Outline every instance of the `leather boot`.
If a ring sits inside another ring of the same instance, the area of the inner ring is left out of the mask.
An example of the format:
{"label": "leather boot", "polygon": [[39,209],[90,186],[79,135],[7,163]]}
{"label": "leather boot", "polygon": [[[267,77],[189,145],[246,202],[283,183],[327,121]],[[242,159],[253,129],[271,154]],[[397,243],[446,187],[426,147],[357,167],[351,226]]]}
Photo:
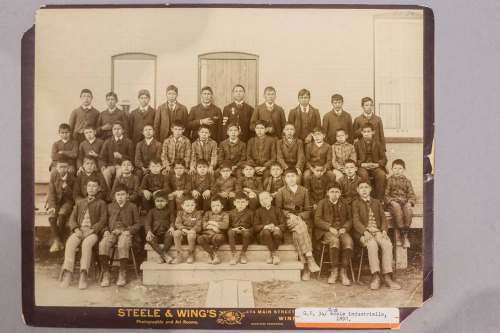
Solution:
{"label": "leather boot", "polygon": [[188,254],[186,262],[189,264],[193,264],[194,260],[194,256],[193,251],[189,251]]}
{"label": "leather boot", "polygon": [[309,271],[313,273],[318,272],[319,272],[320,268],[319,267],[316,263],[313,257],[314,256],[307,256],[306,259]]}
{"label": "leather boot", "polygon": [[338,276],[338,268],[336,267],[334,268],[333,268],[328,279],[327,283],[330,284],[335,284],[337,280]]}
{"label": "leather boot", "polygon": [[272,264],[273,262],[273,254],[274,253],[270,252],[268,257],[266,261],[267,264]]}
{"label": "leather boot", "polygon": [[309,281],[310,279],[310,270],[306,267],[305,267],[302,272],[301,280],[302,279],[304,281]]}
{"label": "leather boot", "polygon": [[99,255],[99,259],[101,267],[103,273],[101,282],[100,286],[103,287],[107,287],[110,285],[110,281],[109,262],[109,258],[106,256],[101,255],[100,257]]}
{"label": "leather boot", "polygon": [[344,267],[343,266],[340,270],[340,277],[342,284],[342,285],[346,286],[350,286],[351,285],[351,281],[349,279],[347,275],[347,269]]}
{"label": "leather boot", "polygon": [[182,253],[181,251],[177,251],[177,255],[176,256],[174,260],[173,258],[172,264],[178,264],[182,263],[183,259],[182,261]]}
{"label": "leather boot", "polygon": [[88,287],[87,280],[87,271],[83,270],[81,272],[80,270],[79,284],[78,286],[80,290],[88,289],[86,288]]}
{"label": "leather boot", "polygon": [[372,273],[372,278],[370,284],[370,289],[373,290],[378,290],[380,287],[380,282],[381,284],[380,277],[380,276],[378,272],[377,272],[373,274]]}
{"label": "leather boot", "polygon": [[386,286],[393,290],[397,290],[401,289],[401,286],[397,283],[393,281],[390,274],[384,274],[384,278],[383,279]]}
{"label": "leather boot", "polygon": [[246,254],[246,252],[241,252],[239,262],[242,264],[246,264],[248,261]]}
{"label": "leather boot", "polygon": [[71,282],[72,278],[72,273],[66,270],[64,270],[62,274],[60,286],[62,288],[68,288]]}
{"label": "leather boot", "polygon": [[278,265],[280,262],[280,258],[277,252],[275,252],[272,259],[273,259],[272,262],[274,265]]}
{"label": "leather boot", "polygon": [[127,269],[128,259],[120,259],[120,265],[118,279],[116,283],[116,285],[121,287],[126,285],[126,279]]}
{"label": "leather boot", "polygon": [[230,263],[230,265],[236,265],[239,259],[237,255],[235,254],[237,253],[232,253]]}

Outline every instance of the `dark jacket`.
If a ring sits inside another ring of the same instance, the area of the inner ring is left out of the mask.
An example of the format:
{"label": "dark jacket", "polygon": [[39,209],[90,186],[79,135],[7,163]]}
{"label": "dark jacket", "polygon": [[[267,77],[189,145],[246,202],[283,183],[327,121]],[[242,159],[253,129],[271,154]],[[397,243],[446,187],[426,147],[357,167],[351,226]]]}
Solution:
{"label": "dark jacket", "polygon": [[265,225],[273,223],[276,226],[283,232],[286,230],[286,219],[281,209],[274,206],[271,206],[269,210],[263,207],[260,207],[255,210],[254,215],[253,225],[255,233],[260,233]]}
{"label": "dark jacket", "polygon": [[112,125],[117,122],[121,123],[123,127],[123,135],[128,138],[129,133],[128,116],[126,112],[120,109],[116,108],[112,113],[107,109],[101,112],[98,119],[96,131],[98,136],[104,140],[105,140],[113,136],[112,129],[107,130],[101,129],[106,123]]}
{"label": "dark jacket", "polygon": [[110,200],[114,200],[114,198],[115,190],[118,184],[122,184],[126,186],[130,201],[135,202],[139,197],[139,189],[140,185],[138,177],[135,175],[131,174],[129,177],[125,177],[121,174],[120,176],[115,178],[112,188],[110,196],[111,196]]}
{"label": "dark jacket", "polygon": [[76,228],[80,227],[84,217],[86,211],[88,210],[91,224],[91,227],[97,235],[107,226],[107,207],[106,203],[102,200],[97,198],[89,202],[87,198],[85,199],[78,201],[74,207],[69,220],[68,225],[69,229],[73,231]]}
{"label": "dark jacket", "polygon": [[[80,143],[78,151],[77,168],[79,168],[83,166],[83,161],[84,157],[89,156],[89,151],[93,151],[98,155],[100,155],[100,153],[104,144],[104,141],[98,138],[96,138],[93,143],[91,143],[86,140],[85,140]],[[97,163],[98,156],[96,157],[92,157],[97,160],[96,161]]]}
{"label": "dark jacket", "polygon": [[326,232],[328,232],[330,227],[337,229],[337,231],[343,227],[348,233],[352,226],[351,208],[339,199],[335,205],[327,198],[320,201],[314,215],[315,235],[316,239],[321,239]]}
{"label": "dark jacket", "polygon": [[220,143],[218,150],[218,161],[219,165],[225,161],[230,161],[234,165],[241,167],[243,163],[246,159],[247,150],[245,142],[239,140],[235,143],[231,143],[228,138]]}
{"label": "dark jacket", "polygon": [[[386,168],[387,158],[385,152],[385,148],[375,140],[373,140],[369,143],[363,139],[356,141],[354,144],[358,160],[357,161],[358,168],[363,163],[369,162],[378,163],[381,168],[386,172]],[[371,161],[368,160],[367,151],[367,145],[369,144],[371,145],[371,157],[372,155]]]}
{"label": "dark jacket", "polygon": [[350,114],[343,110],[338,116],[333,109],[323,116],[323,122],[322,126],[325,134],[325,139],[328,143],[332,145],[336,142],[336,131],[341,128],[345,130],[348,136],[347,140],[349,143],[353,143],[355,138],[353,133],[353,129],[352,118]]}
{"label": "dark jacket", "polygon": [[296,131],[296,136],[302,140],[303,140],[316,128],[321,126],[321,119],[320,115],[319,110],[315,108],[311,105],[309,105],[309,111],[303,116],[307,117],[307,123],[304,123],[301,108],[299,104],[298,106],[290,110],[288,116],[288,123],[294,124]]}
{"label": "dark jacket", "polygon": [[296,192],[291,191],[288,186],[285,186],[280,189],[275,197],[275,206],[283,210],[286,217],[288,212],[299,216],[305,220],[310,220],[311,218],[312,205],[310,199],[309,192],[305,187],[298,185],[298,188]]}
{"label": "dark jacket", "polygon": [[72,136],[74,139],[78,139],[79,135],[83,136],[83,129],[88,125],[96,128],[99,116],[99,111],[93,107],[89,110],[85,110],[80,106],[72,111],[70,115],[69,122],[70,128],[71,126]]}
{"label": "dark jacket", "polygon": [[144,226],[146,234],[150,231],[154,234],[158,236],[163,236],[167,232],[171,225],[170,220],[170,216],[169,212],[168,207],[161,209],[154,207],[148,213],[145,218],[145,222]]}
{"label": "dark jacket", "polygon": [[220,142],[221,133],[222,115],[222,110],[217,106],[211,103],[208,107],[204,107],[201,103],[191,108],[188,117],[188,129],[190,132],[190,137],[191,141],[195,141],[198,137],[198,130],[200,126],[200,120],[206,118],[212,118],[214,123],[209,126],[211,135],[211,138],[217,142]]}
{"label": "dark jacket", "polygon": [[258,137],[252,137],[247,144],[247,160],[251,161],[256,166],[262,166],[269,167],[272,163],[276,161],[276,144],[275,138],[266,135],[260,138]]}
{"label": "dark jacket", "polygon": [[128,231],[131,233],[135,233],[140,229],[141,225],[139,218],[139,214],[136,205],[128,201],[121,208],[117,202],[113,202],[108,205],[108,213],[109,223],[107,229],[111,232],[114,230],[121,229],[124,231]]}
{"label": "dark jacket", "polygon": [[[55,165],[60,156],[63,155],[72,162],[69,163],[74,167],[76,166],[76,162],[78,155],[78,149],[79,145],[76,140],[71,139],[65,143],[61,140],[56,141],[52,146],[51,152],[51,156],[52,162],[49,171],[53,167],[55,167]],[[61,154],[58,153],[61,152]]]}
{"label": "dark jacket", "polygon": [[229,212],[229,219],[230,223],[229,228],[233,228],[240,227],[240,226],[247,229],[252,229],[253,225],[253,213],[249,208],[245,208],[243,211],[239,211],[235,209]]}
{"label": "dark jacket", "polygon": [[187,108],[182,103],[176,102],[174,110],[170,110],[167,101],[158,107],[155,114],[154,121],[154,130],[156,139],[162,143],[171,133],[171,127],[173,123],[177,122],[183,124],[185,128],[187,128],[188,114]]}
{"label": "dark jacket", "polygon": [[162,151],[162,144],[154,138],[148,146],[144,138],[143,140],[138,143],[136,147],[135,154],[135,167],[140,169],[141,168],[148,168],[149,164],[152,159],[156,159],[160,160]]}
{"label": "dark jacket", "polygon": [[91,179],[96,180],[99,184],[100,190],[95,197],[107,201],[109,198],[109,189],[107,184],[101,172],[96,170],[88,176],[85,172],[81,172],[76,178],[74,184],[74,188],[73,193],[75,201],[83,199],[87,197],[87,184]]}
{"label": "dark jacket", "polygon": [[133,141],[134,146],[140,141],[144,138],[143,135],[143,129],[145,125],[149,125],[154,126],[155,110],[150,106],[148,106],[146,111],[142,112],[139,107],[130,112],[129,119],[129,138]]}
{"label": "dark jacket", "polygon": [[[58,172],[54,172],[50,174],[49,189],[47,204],[48,202],[48,208],[58,208],[62,203],[67,201],[72,202],[74,201],[73,196],[74,180],[75,182],[74,176],[68,172],[66,176],[66,180],[65,182]],[[65,187],[62,186],[66,183]]]}
{"label": "dark jacket", "polygon": [[[253,134],[250,130],[250,123],[254,110],[255,109],[248,104],[243,102],[241,107],[239,109],[235,102],[225,106],[222,113],[223,121],[222,126],[222,132],[221,139],[227,139],[227,125],[232,124],[230,123],[237,124],[240,128],[240,141],[247,142]],[[225,122],[224,120],[224,119],[228,118]]]}
{"label": "dark jacket", "polygon": [[344,176],[339,182],[341,186],[342,190],[342,197],[341,197],[346,203],[351,204],[353,200],[359,198],[358,191],[357,193],[357,188],[360,182],[361,182],[361,178],[357,175],[355,174],[352,179],[348,179],[347,175],[344,175]]}
{"label": "dark jacket", "polygon": [[258,120],[262,120],[267,123],[266,127],[273,127],[273,132],[267,135],[275,137],[281,138],[284,127],[286,123],[286,119],[284,111],[282,107],[276,104],[273,105],[273,110],[269,111],[265,103],[262,103],[256,107],[251,118],[251,122],[250,127],[252,131],[255,131],[255,125]]}
{"label": "dark jacket", "polygon": [[354,119],[353,126],[353,134],[355,138],[361,139],[362,137],[361,131],[362,127],[365,123],[371,123],[375,131],[374,139],[380,143],[385,151],[386,147],[385,138],[382,120],[380,117],[374,114],[369,118],[365,117],[364,113]]}
{"label": "dark jacket", "polygon": [[372,209],[376,222],[378,228],[382,231],[388,231],[388,226],[383,207],[382,203],[378,200],[370,197],[369,204],[360,198],[358,198],[352,202],[352,211],[353,225],[355,230],[362,236],[368,225],[369,217],[369,206]]}
{"label": "dark jacket", "polygon": [[[100,167],[103,167],[121,164],[122,159],[134,160],[134,151],[132,141],[129,139],[124,137],[117,142],[113,136],[105,141],[99,156]],[[121,160],[114,157],[114,152],[119,152],[122,156]]]}
{"label": "dark jacket", "polygon": [[167,176],[160,173],[161,174],[157,174],[147,173],[143,178],[140,186],[140,190],[141,192],[145,190],[147,190],[151,192],[154,192],[158,190],[165,190],[169,193],[168,181]]}
{"label": "dark jacket", "polygon": [[304,147],[301,139],[295,139],[291,142],[284,138],[277,141],[277,160],[284,170],[290,167],[302,169],[304,169],[305,161]]}

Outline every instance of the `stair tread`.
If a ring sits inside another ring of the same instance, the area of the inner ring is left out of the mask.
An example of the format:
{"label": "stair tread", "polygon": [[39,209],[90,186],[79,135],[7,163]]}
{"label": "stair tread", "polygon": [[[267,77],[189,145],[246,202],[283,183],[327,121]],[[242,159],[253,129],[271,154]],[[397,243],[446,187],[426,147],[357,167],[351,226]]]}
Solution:
{"label": "stair tread", "polygon": [[[250,244],[247,251],[262,251],[267,252],[270,250],[268,250],[267,246],[259,244]],[[290,244],[282,244],[278,249],[279,252],[290,251],[296,252],[294,245]],[[219,247],[218,251],[230,251],[230,248],[229,244],[224,244]],[[149,244],[145,244],[144,250],[148,251],[154,251]],[[196,249],[196,250],[201,251],[203,251],[202,247],[198,245],[197,244]],[[183,245],[183,249],[186,250],[188,249],[188,245]],[[241,245],[236,245],[236,249],[239,250],[241,249]],[[176,250],[172,247],[169,251],[174,251]],[[160,248],[163,248],[163,244],[160,244]]]}
{"label": "stair tread", "polygon": [[183,263],[179,264],[161,264],[149,261],[146,261],[141,264],[141,270],[184,270],[188,271],[195,270],[257,270],[299,270],[303,268],[303,264],[299,261],[293,262],[283,262],[278,265],[273,265],[260,262],[249,262],[245,264],[230,265],[229,263],[221,263],[216,265],[200,262],[196,262],[192,264]]}

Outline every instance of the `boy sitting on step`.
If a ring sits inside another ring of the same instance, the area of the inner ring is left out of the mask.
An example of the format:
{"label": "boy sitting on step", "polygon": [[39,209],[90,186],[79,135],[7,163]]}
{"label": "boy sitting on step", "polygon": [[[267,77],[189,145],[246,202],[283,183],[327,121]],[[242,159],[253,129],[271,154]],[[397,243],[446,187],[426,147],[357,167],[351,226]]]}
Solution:
{"label": "boy sitting on step", "polygon": [[[248,197],[242,192],[238,192],[234,199],[234,205],[235,207],[229,214],[230,221],[228,233],[228,238],[232,256],[230,263],[232,266],[238,263],[246,264],[248,261],[246,254],[247,249],[253,238],[253,212],[248,207]],[[236,242],[238,238],[241,239],[242,247],[240,254],[236,254]]]}
{"label": "boy sitting on step", "polygon": [[[151,247],[160,257],[160,263],[170,263],[174,260],[167,254],[173,243],[173,238],[174,228],[171,224],[167,202],[167,192],[164,190],[158,190],[153,194],[155,207],[150,210],[145,219],[145,223],[146,241]],[[163,240],[164,247],[162,251],[158,243],[158,239]]]}
{"label": "boy sitting on step", "polygon": [[140,187],[141,209],[142,212],[147,213],[155,204],[155,198],[154,194],[158,191],[163,190],[168,190],[167,177],[161,173],[162,165],[160,158],[154,158],[149,161],[149,165],[148,172],[144,176],[141,183]]}
{"label": "boy sitting on step", "polygon": [[232,170],[230,161],[224,161],[219,169],[220,177],[214,180],[213,189],[210,191],[215,195],[217,195],[221,198],[223,205],[225,211],[230,211],[233,207],[233,199],[235,195],[237,179],[232,176]]}
{"label": "boy sitting on step", "polygon": [[196,209],[196,203],[193,197],[189,196],[184,196],[182,204],[182,210],[178,211],[175,221],[175,230],[173,234],[175,247],[177,254],[173,262],[175,264],[183,262],[182,243],[185,238],[188,244],[188,253],[186,262],[191,265],[194,261],[194,254],[197,235],[201,229],[201,223],[203,212]]}
{"label": "boy sitting on step", "polygon": [[225,243],[226,239],[225,233],[229,226],[229,216],[227,212],[223,212],[223,205],[221,197],[216,196],[211,201],[211,210],[205,213],[202,220],[202,228],[201,235],[199,235],[197,241],[200,246],[209,254],[210,258],[208,263],[213,264],[218,264],[221,262],[217,254],[217,251],[220,246]]}

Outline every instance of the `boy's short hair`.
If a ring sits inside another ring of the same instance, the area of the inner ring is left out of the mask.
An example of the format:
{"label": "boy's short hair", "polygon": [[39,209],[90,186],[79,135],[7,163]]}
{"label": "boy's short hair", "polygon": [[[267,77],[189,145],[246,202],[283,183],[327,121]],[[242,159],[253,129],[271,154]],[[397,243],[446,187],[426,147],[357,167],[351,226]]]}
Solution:
{"label": "boy's short hair", "polygon": [[365,180],[363,179],[358,183],[357,187],[360,188],[358,187],[362,184],[366,184],[370,186],[371,187],[369,180]]}
{"label": "boy's short hair", "polygon": [[210,127],[206,125],[200,125],[198,129],[198,132],[202,130],[202,129],[206,129],[210,132],[208,133],[212,132],[210,131]]}
{"label": "boy's short hair", "polygon": [[310,98],[311,94],[310,91],[307,89],[304,88],[302,89],[298,92],[298,97],[305,96],[303,95],[308,95]]}
{"label": "boy's short hair", "polygon": [[66,156],[64,155],[62,155],[58,157],[56,162],[58,163],[56,164],[62,163],[67,164],[71,164],[71,160]]}
{"label": "boy's short hair", "polygon": [[112,124],[112,129],[115,125],[119,125],[122,129],[124,128],[122,122],[120,121],[114,121]]}
{"label": "boy's short hair", "polygon": [[234,122],[230,122],[227,126],[227,130],[228,130],[232,127],[236,127],[239,131],[240,129],[240,128],[238,124]]}
{"label": "boy's short hair", "polygon": [[138,94],[138,98],[139,98],[144,95],[148,97],[149,99],[151,96],[149,90],[145,89],[140,89],[142,90],[139,90]]}
{"label": "boy's short hair", "polygon": [[212,203],[213,202],[217,202],[217,201],[221,203],[223,206],[223,200],[221,196],[217,195],[215,195],[215,196],[211,198],[210,202]]}
{"label": "boy's short hair", "polygon": [[270,168],[275,167],[280,167],[278,168],[283,169],[280,163],[275,161],[276,162],[273,162],[270,166]]}
{"label": "boy's short hair", "polygon": [[91,182],[95,183],[100,186],[101,184],[98,178],[93,176],[91,178],[90,176],[87,180],[86,186],[87,185],[89,185],[87,184]]}
{"label": "boy's short hair", "polygon": [[58,128],[58,131],[64,130],[71,131],[71,128],[69,124],[65,123],[61,123]]}
{"label": "boy's short hair", "polygon": [[196,161],[197,166],[202,165],[207,166],[208,168],[209,164],[206,160],[202,159]]}
{"label": "boy's short hair", "polygon": [[185,125],[182,122],[178,121],[174,121],[171,126],[171,128],[178,127],[183,128],[181,129],[185,129]]}
{"label": "boy's short hair", "polygon": [[115,100],[118,101],[118,98],[116,93],[114,92],[109,92],[105,95],[106,99],[109,97],[114,97]]}
{"label": "boy's short hair", "polygon": [[221,164],[220,169],[220,171],[224,169],[228,169],[232,171],[232,162],[228,160],[224,160]]}
{"label": "boy's short hair", "polygon": [[344,100],[342,95],[338,94],[333,94],[331,97],[331,102],[338,100],[342,101],[343,102]]}
{"label": "boy's short hair", "polygon": [[276,89],[272,86],[268,86],[264,88],[264,95],[267,91],[271,91],[276,93]]}
{"label": "boy's short hair", "polygon": [[356,167],[356,163],[355,161],[351,159],[347,159],[346,161],[345,159],[344,166],[348,164],[354,164]]}
{"label": "boy's short hair", "polygon": [[128,193],[128,190],[125,184],[119,183],[117,183],[114,190],[114,194],[117,194],[115,193],[123,191]]}
{"label": "boy's short hair", "polygon": [[248,167],[255,168],[255,164],[251,161],[250,160],[246,160],[242,162],[242,165],[241,163],[242,168],[244,168],[248,166]]}
{"label": "boy's short hair", "polygon": [[85,161],[86,160],[91,161],[95,163],[97,166],[97,159],[93,156],[89,155],[85,155],[82,160],[84,163]]}
{"label": "boy's short hair", "polygon": [[373,132],[374,130],[374,129],[373,125],[369,122],[367,122],[363,123],[360,127],[361,131],[365,129],[366,128],[370,128]]}
{"label": "boy's short hair", "polygon": [[211,87],[209,86],[205,86],[201,89],[201,93],[205,92],[203,91],[209,91],[213,96],[213,91]]}
{"label": "boy's short hair", "polygon": [[296,175],[298,175],[298,173],[296,169],[297,168],[288,168],[284,171],[284,175],[286,175],[290,173],[292,173]]}
{"label": "boy's short hair", "polygon": [[157,158],[159,157],[155,157],[151,159],[149,163],[149,165],[154,164],[159,164],[161,165],[162,163],[161,159]]}
{"label": "boy's short hair", "polygon": [[324,164],[323,164],[319,162],[315,162],[311,163],[311,165],[314,169],[315,168],[319,167],[324,168]]}
{"label": "boy's short hair", "polygon": [[175,166],[180,165],[185,168],[186,166],[184,160],[180,159],[175,159],[173,163],[173,167],[175,168]]}
{"label": "boy's short hair", "polygon": [[336,134],[340,131],[344,132],[344,134],[347,134],[347,131],[343,128],[338,128],[338,130],[337,128],[335,132]]}
{"label": "boy's short hair", "polygon": [[294,123],[290,122],[288,122],[286,123],[285,124],[284,128],[287,128],[285,127],[290,126],[294,128],[295,131],[295,127]]}
{"label": "boy's short hair", "polygon": [[187,201],[191,201],[195,202],[196,200],[190,195],[184,195],[182,199],[182,203],[185,203]]}
{"label": "boy's short hair", "polygon": [[327,184],[327,191],[328,191],[333,188],[340,189],[338,190],[342,191],[341,185],[336,181],[332,181]]}
{"label": "boy's short hair", "polygon": [[244,86],[240,84],[237,84],[233,86],[232,91],[234,91],[234,89],[238,87],[242,88],[245,93],[246,91],[246,90]]}
{"label": "boy's short hair", "polygon": [[241,191],[240,191],[235,194],[234,200],[242,199],[248,201],[248,199],[245,193]]}
{"label": "boy's short hair", "polygon": [[163,190],[159,190],[157,191],[153,194],[153,198],[155,199],[159,198],[163,198],[163,199],[167,200],[168,196],[168,195],[167,191]]}
{"label": "boy's short hair", "polygon": [[120,163],[120,167],[121,165],[122,167],[123,163],[128,162],[132,164],[133,166],[133,163],[131,159],[127,158],[123,158]]}
{"label": "boy's short hair", "polygon": [[167,94],[169,91],[175,91],[176,94],[178,94],[178,90],[177,86],[173,85],[168,85],[170,86],[167,86],[166,90]]}
{"label": "boy's short hair", "polygon": [[322,128],[320,127],[315,127],[312,131],[313,135],[315,133],[320,133],[324,135],[324,132]]}
{"label": "boy's short hair", "polygon": [[363,104],[369,101],[373,102],[372,103],[374,102],[372,98],[370,97],[363,97],[361,100],[361,106],[365,105]]}
{"label": "boy's short hair", "polygon": [[394,167],[394,165],[399,165],[403,167],[405,170],[406,168],[404,160],[400,159],[395,159],[392,163],[392,167]]}
{"label": "boy's short hair", "polygon": [[89,124],[86,124],[83,128],[84,131],[90,129],[94,130],[95,132],[96,130],[96,129],[93,125]]}
{"label": "boy's short hair", "polygon": [[91,95],[93,97],[92,91],[90,89],[86,88],[85,88],[83,89],[82,89],[80,93],[80,97],[85,93],[87,93]]}
{"label": "boy's short hair", "polygon": [[260,120],[260,119],[256,121],[255,124],[255,128],[257,125],[261,125],[265,127],[267,126],[267,122],[263,120]]}

